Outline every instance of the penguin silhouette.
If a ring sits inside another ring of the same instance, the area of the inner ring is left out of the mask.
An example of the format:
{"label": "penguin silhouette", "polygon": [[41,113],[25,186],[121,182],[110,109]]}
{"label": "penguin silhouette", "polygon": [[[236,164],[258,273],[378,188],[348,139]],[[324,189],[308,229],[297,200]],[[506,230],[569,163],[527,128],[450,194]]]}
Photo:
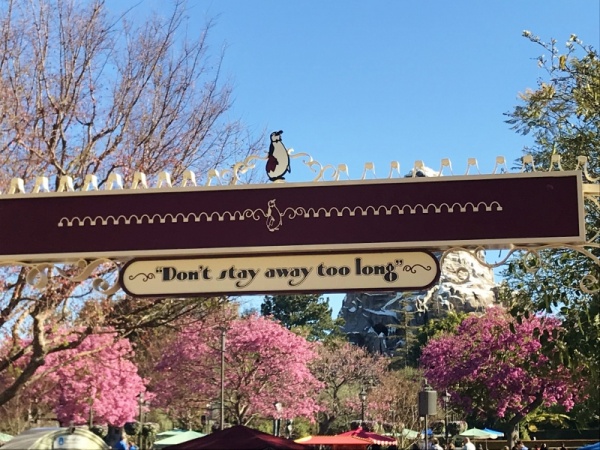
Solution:
{"label": "penguin silhouette", "polygon": [[266,168],[267,175],[271,181],[282,180],[284,179],[284,175],[291,172],[289,154],[281,139],[282,130],[270,133],[270,144]]}
{"label": "penguin silhouette", "polygon": [[275,204],[275,199],[273,199],[268,201],[268,207],[266,215],[267,219],[266,221],[266,225],[269,231],[273,232],[278,230],[282,224],[282,220],[281,213]]}

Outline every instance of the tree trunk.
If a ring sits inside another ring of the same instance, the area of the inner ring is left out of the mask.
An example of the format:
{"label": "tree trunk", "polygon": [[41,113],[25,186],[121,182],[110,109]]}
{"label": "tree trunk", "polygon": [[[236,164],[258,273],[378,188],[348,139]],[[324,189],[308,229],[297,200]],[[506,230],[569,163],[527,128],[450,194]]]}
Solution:
{"label": "tree trunk", "polygon": [[515,443],[520,437],[519,434],[519,425],[524,418],[535,410],[542,405],[544,396],[545,388],[536,394],[535,400],[525,407],[518,413],[509,420],[506,425],[505,435],[507,439],[507,444],[511,450]]}
{"label": "tree trunk", "polygon": [[335,420],[336,417],[333,415],[324,415],[324,416],[323,420],[320,420],[318,424],[319,428],[319,430],[318,434],[321,435],[326,435],[328,432],[331,425]]}
{"label": "tree trunk", "polygon": [[519,433],[519,425],[523,417],[522,416],[519,420],[518,416],[516,416],[508,422],[506,428],[504,432],[507,440],[507,444],[509,448],[509,450],[512,449],[516,441],[520,438]]}

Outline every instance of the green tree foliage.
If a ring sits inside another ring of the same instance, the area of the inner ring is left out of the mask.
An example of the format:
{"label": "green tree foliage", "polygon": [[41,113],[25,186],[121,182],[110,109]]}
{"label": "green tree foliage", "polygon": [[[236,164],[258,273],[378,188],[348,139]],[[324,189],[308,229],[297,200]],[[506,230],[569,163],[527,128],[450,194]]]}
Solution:
{"label": "green tree foliage", "polygon": [[340,335],[343,322],[342,319],[332,319],[332,310],[328,303],[328,299],[324,298],[317,294],[308,294],[306,295],[287,295],[265,296],[261,306],[261,314],[265,316],[272,316],[288,329],[304,336],[311,341],[320,340]]}
{"label": "green tree foliage", "polygon": [[[582,155],[588,159],[583,175],[585,183],[597,183],[600,176],[600,62],[596,49],[584,44],[576,35],[571,35],[562,52],[555,39],[545,42],[526,30],[524,36],[544,50],[537,64],[545,72],[535,89],[521,94],[522,103],[509,112],[507,122],[520,134],[533,136],[533,144],[523,150],[532,155],[536,170],[555,170],[559,164],[565,171],[584,166],[578,159]],[[600,402],[598,395],[598,377],[600,354],[597,349],[600,342],[600,281],[598,259],[600,255],[600,207],[597,197],[589,196],[585,202],[587,241],[584,251],[567,248],[543,250],[532,254],[530,258],[511,260],[503,274],[506,284],[502,294],[510,306],[513,314],[524,317],[536,311],[544,311],[558,314],[564,322],[565,334],[553,344],[562,350],[556,357],[589,373],[592,378],[589,403],[581,408],[589,411],[588,420],[598,421],[597,406]],[[541,343],[547,343],[547,336],[541,335]]]}

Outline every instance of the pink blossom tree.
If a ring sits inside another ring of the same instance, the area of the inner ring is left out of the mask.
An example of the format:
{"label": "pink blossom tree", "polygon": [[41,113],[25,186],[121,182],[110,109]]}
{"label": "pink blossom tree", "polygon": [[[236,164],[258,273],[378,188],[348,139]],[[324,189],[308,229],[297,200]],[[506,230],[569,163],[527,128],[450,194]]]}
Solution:
{"label": "pink blossom tree", "polygon": [[517,433],[519,423],[538,407],[560,404],[570,411],[580,394],[584,381],[556,359],[542,354],[540,338],[550,343],[563,331],[558,319],[546,316],[531,316],[518,321],[500,309],[489,309],[486,314],[480,317],[474,315],[467,317],[453,334],[445,333],[431,339],[423,350],[420,361],[426,378],[435,390],[441,391],[448,390],[455,406],[486,420],[498,419],[505,424],[505,433],[512,442]]}
{"label": "pink blossom tree", "polygon": [[398,370],[388,370],[380,379],[379,384],[374,387],[369,394],[367,407],[371,418],[382,424],[387,424],[387,431],[393,430],[397,431],[406,428],[415,430],[420,428],[418,405],[418,395],[422,374],[415,368],[405,368]]}
{"label": "pink blossom tree", "polygon": [[[275,412],[274,403],[279,402],[283,407],[281,418],[305,417],[312,419],[318,408],[316,397],[321,385],[309,370],[308,365],[316,356],[313,345],[301,337],[287,330],[277,322],[266,318],[253,315],[234,320],[228,324],[225,336],[224,406],[227,419],[231,422],[247,425],[256,417],[273,417]],[[187,417],[194,409],[204,411],[207,406],[220,398],[220,386],[221,332],[218,326],[207,327],[201,323],[186,327],[165,351],[157,367],[158,376],[155,388],[158,403],[167,408],[171,414],[179,418]]]}
{"label": "pink blossom tree", "polygon": [[[389,360],[381,355],[372,355],[362,348],[345,341],[335,340],[318,346],[319,357],[314,361],[311,368],[314,374],[324,385],[319,397],[320,406],[319,421],[319,434],[329,434],[331,430],[341,423],[345,425],[349,422],[360,417],[362,406],[358,396],[359,391],[364,387],[369,390],[373,386],[378,385],[385,374]],[[366,406],[366,416],[371,417],[371,402],[376,398],[368,394],[368,402]]]}
{"label": "pink blossom tree", "polygon": [[[37,401],[50,407],[56,414],[58,421],[64,425],[71,423],[78,425],[85,424],[91,419],[96,423],[107,424],[113,427],[121,427],[127,422],[134,420],[138,412],[137,396],[145,391],[144,380],[138,375],[137,368],[130,359],[134,354],[130,343],[127,339],[118,338],[116,332],[109,332],[87,336],[78,347],[61,352],[48,355],[43,366],[38,369],[36,377],[38,381],[31,386],[31,395],[36,397]],[[75,338],[72,333],[63,333],[62,338],[68,341]]]}
{"label": "pink blossom tree", "polygon": [[[12,178],[23,178],[27,192],[32,190],[37,175],[48,176],[50,189],[59,188],[61,176],[71,176],[75,190],[83,189],[88,176],[94,175],[100,187],[107,186],[110,175],[121,174],[126,185],[132,183],[136,170],[145,173],[152,184],[161,171],[169,171],[174,183],[180,183],[186,170],[194,171],[199,180],[208,178],[211,169],[230,166],[264,150],[264,138],[230,115],[232,104],[232,85],[222,78],[223,54],[212,52],[209,45],[212,25],[211,19],[196,33],[191,33],[185,0],[177,0],[157,6],[157,14],[138,14],[145,6],[131,7],[119,18],[105,0],[12,0],[0,2],[0,124],[2,130],[0,191],[7,192]],[[66,347],[49,340],[48,331],[76,323],[89,328],[89,335],[98,326],[115,326],[121,336],[170,322],[190,311],[205,311],[204,303],[195,300],[145,299],[81,295],[93,286],[68,280],[83,272],[79,264],[56,265],[55,269],[16,264],[0,270],[0,335],[11,340],[11,349],[0,356],[0,378],[11,381],[0,386],[0,406],[16,402],[49,354],[76,347],[79,341],[72,341]],[[115,275],[115,265],[107,264],[99,267],[93,275],[97,282]],[[46,289],[33,288],[31,283],[44,280],[49,275]],[[243,176],[244,182],[251,180],[260,171],[249,171]],[[20,347],[20,337],[27,337],[27,347]],[[12,369],[21,366],[20,373],[15,377]]]}

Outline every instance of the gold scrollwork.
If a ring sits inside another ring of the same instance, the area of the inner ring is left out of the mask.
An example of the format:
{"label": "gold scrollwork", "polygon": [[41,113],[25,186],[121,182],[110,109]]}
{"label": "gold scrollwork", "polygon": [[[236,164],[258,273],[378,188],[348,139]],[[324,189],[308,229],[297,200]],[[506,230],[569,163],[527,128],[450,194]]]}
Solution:
{"label": "gold scrollwork", "polygon": [[[27,267],[30,269],[27,274],[25,279],[27,284],[35,289],[40,290],[46,288],[54,270],[62,277],[71,282],[82,282],[94,276],[92,286],[95,290],[103,294],[108,295],[116,293],[120,288],[118,281],[114,275],[114,270],[106,269],[102,276],[94,275],[94,271],[103,266],[108,266],[112,265],[114,269],[118,268],[118,262],[107,258],[103,258],[90,261],[81,259],[72,264],[36,263],[30,263],[19,261],[3,261],[0,266],[16,266]],[[111,282],[106,279],[107,274],[115,279]]]}
{"label": "gold scrollwork", "polygon": [[[533,274],[541,268],[542,260],[540,256],[540,251],[551,249],[569,249],[577,252],[587,257],[598,267],[600,267],[600,258],[587,248],[600,248],[600,244],[589,242],[583,245],[559,244],[536,246],[511,246],[506,256],[500,260],[492,263],[485,260],[483,256],[482,247],[479,247],[471,249],[463,247],[455,247],[445,250],[440,257],[440,265],[443,265],[446,258],[451,254],[458,252],[464,252],[476,259],[478,263],[487,268],[494,269],[501,267],[516,254],[522,254],[521,258],[524,264],[525,270]],[[600,293],[600,279],[594,275],[590,274],[584,274],[579,282],[579,286],[582,292],[590,294]],[[459,280],[453,281],[459,284],[466,283],[469,279],[469,269],[463,265],[455,269],[454,274]]]}

